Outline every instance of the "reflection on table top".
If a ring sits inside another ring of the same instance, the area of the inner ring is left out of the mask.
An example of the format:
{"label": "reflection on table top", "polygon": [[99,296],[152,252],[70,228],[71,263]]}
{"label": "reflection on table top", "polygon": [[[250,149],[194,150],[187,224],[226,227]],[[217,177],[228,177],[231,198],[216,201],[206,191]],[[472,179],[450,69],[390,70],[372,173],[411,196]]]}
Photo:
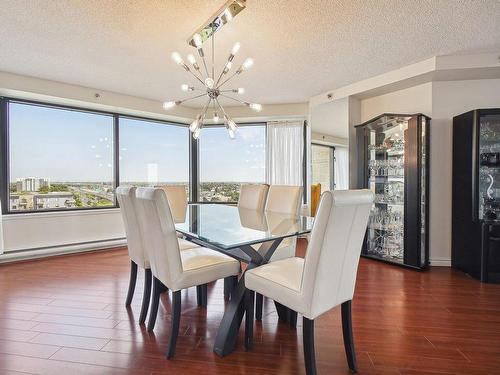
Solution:
{"label": "reflection on table top", "polygon": [[270,212],[262,212],[219,204],[189,204],[184,212],[172,212],[177,230],[189,237],[193,237],[221,248],[228,249],[264,242],[281,238],[296,236],[310,232],[313,225],[313,217],[299,216]]}

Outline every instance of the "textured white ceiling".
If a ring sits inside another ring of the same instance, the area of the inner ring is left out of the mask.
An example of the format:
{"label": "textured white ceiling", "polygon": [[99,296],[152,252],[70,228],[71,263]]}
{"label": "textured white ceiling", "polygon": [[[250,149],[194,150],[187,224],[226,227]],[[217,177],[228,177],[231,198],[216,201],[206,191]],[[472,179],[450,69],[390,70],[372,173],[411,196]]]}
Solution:
{"label": "textured white ceiling", "polygon": [[[247,56],[255,57],[253,69],[237,78],[235,85],[247,88],[245,98],[265,104],[305,102],[313,95],[379,74],[437,55],[500,51],[500,0],[362,0],[287,0],[247,0],[247,8],[217,34],[216,45],[219,59],[225,58],[235,40],[242,43],[238,61]],[[53,0],[2,0],[0,8],[0,70],[158,100],[183,98],[179,86],[188,81],[186,73],[171,61],[170,55],[175,49],[184,55],[193,50],[185,42],[187,37],[223,4],[226,0],[135,0]]]}

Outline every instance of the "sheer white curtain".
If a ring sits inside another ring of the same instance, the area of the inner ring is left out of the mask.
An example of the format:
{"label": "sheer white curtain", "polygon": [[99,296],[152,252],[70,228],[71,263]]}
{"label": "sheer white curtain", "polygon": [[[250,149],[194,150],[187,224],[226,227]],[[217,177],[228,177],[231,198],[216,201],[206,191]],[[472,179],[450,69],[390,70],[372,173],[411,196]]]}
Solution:
{"label": "sheer white curtain", "polygon": [[303,121],[274,121],[267,123],[267,173],[267,184],[288,185],[294,185],[303,186],[303,153],[304,149],[303,126]]}
{"label": "sheer white curtain", "polygon": [[337,190],[345,190],[349,189],[349,183],[348,162],[349,164],[348,155],[348,149],[344,147],[340,147],[336,146],[335,149],[334,174],[335,188]]}

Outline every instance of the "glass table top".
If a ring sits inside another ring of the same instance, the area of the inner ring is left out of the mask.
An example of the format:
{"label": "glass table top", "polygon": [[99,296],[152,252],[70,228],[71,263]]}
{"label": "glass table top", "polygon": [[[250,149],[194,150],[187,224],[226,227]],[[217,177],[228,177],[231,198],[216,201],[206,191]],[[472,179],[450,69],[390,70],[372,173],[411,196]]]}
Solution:
{"label": "glass table top", "polygon": [[314,218],[305,216],[296,216],[279,213],[261,212],[220,204],[188,204],[184,213],[173,212],[176,230],[189,237],[193,237],[217,247],[224,249],[231,249],[246,245],[255,244],[277,239],[295,236],[307,233],[312,230]]}

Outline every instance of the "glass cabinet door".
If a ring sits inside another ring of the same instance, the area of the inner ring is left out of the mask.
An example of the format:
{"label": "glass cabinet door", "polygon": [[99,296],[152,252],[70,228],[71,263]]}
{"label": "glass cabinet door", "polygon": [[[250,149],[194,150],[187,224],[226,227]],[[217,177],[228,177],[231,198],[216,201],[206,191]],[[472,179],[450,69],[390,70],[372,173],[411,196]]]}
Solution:
{"label": "glass cabinet door", "polygon": [[479,220],[495,220],[500,219],[500,115],[482,115],[479,119],[479,173],[478,194],[479,208],[478,212]]}
{"label": "glass cabinet door", "polygon": [[405,135],[408,128],[408,121],[402,117],[389,121],[385,121],[381,124],[367,128],[368,135],[367,156],[367,172],[368,186],[375,194],[375,200],[369,220],[367,233],[366,254],[394,262],[404,263],[404,215],[405,199],[404,172]]}

